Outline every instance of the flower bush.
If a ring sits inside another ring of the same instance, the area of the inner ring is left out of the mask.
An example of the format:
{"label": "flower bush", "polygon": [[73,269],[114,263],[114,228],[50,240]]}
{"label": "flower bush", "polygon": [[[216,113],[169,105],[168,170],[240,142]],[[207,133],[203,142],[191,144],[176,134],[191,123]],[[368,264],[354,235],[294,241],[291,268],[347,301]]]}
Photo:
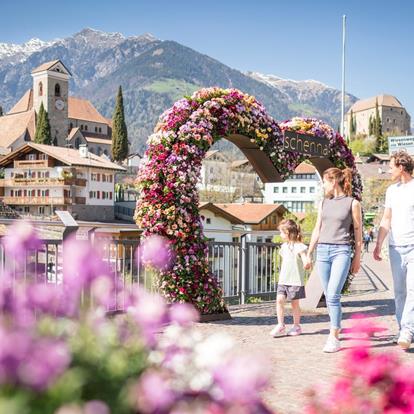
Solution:
{"label": "flower bush", "polygon": [[[144,238],[155,234],[168,238],[176,257],[173,267],[160,271],[160,289],[169,302],[189,302],[204,314],[223,312],[225,309],[219,284],[215,277],[208,271],[207,247],[198,210],[199,197],[196,185],[200,177],[201,164],[205,154],[210,147],[221,138],[234,134],[240,134],[247,137],[269,156],[273,164],[283,179],[287,178],[306,157],[299,153],[283,150],[283,135],[279,126],[267,113],[264,107],[253,97],[234,89],[206,88],[194,93],[191,97],[184,98],[178,101],[161,116],[153,134],[148,138],[148,148],[138,174],[138,184],[140,191],[135,218],[138,225],[144,229]],[[282,124],[284,129],[291,129],[326,137],[329,141],[333,152],[332,160],[336,166],[348,165],[355,170],[356,194],[360,197],[360,181],[355,169],[353,157],[342,138],[323,122],[314,120],[295,118]]]}
{"label": "flower bush", "polygon": [[[199,314],[192,305],[178,303],[168,306],[162,297],[137,289],[129,289],[115,279],[109,267],[101,260],[102,252],[88,244],[70,239],[63,245],[64,273],[62,283],[52,283],[41,277],[39,272],[22,276],[14,269],[25,264],[21,261],[5,261],[11,265],[0,277],[0,412],[10,414],[146,414],[211,412],[218,413],[270,413],[258,396],[267,381],[266,373],[258,369],[252,374],[240,376],[245,363],[257,363],[229,352],[232,345],[226,337],[211,337],[206,340],[193,333],[192,326]],[[10,230],[5,242],[8,252],[25,253],[28,259],[41,244],[36,233],[28,223],[17,222]],[[145,252],[145,259],[158,265],[157,256],[165,246],[155,238]],[[127,311],[125,315],[108,317],[106,312],[119,299],[125,302]],[[237,379],[232,388],[228,380],[232,378]]]}

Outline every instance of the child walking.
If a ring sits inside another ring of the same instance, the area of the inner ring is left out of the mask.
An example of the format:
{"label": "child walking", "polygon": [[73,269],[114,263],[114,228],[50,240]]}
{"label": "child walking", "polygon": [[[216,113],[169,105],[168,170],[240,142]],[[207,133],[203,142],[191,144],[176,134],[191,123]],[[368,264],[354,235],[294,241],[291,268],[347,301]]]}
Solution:
{"label": "child walking", "polygon": [[[278,324],[271,330],[270,335],[274,337],[285,335],[296,336],[302,333],[300,325],[301,312],[299,303],[299,299],[305,298],[304,279],[304,269],[310,266],[306,255],[307,247],[302,241],[302,237],[300,227],[292,220],[288,219],[282,221],[278,227],[283,241],[280,251],[282,262],[277,290],[277,301],[276,299]],[[286,332],[286,328],[284,322],[284,308],[286,300],[291,301],[294,325]]]}

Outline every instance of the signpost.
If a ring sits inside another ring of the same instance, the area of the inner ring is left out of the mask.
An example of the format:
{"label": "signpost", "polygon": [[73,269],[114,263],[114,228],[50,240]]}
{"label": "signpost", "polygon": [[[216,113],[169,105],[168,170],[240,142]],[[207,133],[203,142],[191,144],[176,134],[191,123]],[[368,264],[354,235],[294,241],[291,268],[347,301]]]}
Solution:
{"label": "signpost", "polygon": [[330,152],[329,145],[329,140],[326,138],[317,137],[312,135],[301,134],[293,131],[284,131],[284,149],[288,151],[292,151],[311,156],[316,157],[321,157],[325,158],[329,156]]}
{"label": "signpost", "polygon": [[401,150],[405,150],[408,154],[413,155],[414,155],[414,135],[409,135],[411,136],[402,136],[388,137],[389,156],[390,155],[395,152]]}

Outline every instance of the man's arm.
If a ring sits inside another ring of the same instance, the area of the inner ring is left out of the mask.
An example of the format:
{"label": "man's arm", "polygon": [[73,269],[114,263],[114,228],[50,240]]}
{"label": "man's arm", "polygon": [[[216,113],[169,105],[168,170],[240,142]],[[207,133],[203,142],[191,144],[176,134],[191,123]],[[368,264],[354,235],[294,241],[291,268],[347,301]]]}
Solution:
{"label": "man's arm", "polygon": [[379,231],[377,237],[376,245],[373,253],[374,259],[379,261],[382,260],[381,255],[381,251],[382,245],[391,227],[392,210],[388,207],[386,207],[384,211],[382,219],[381,219]]}

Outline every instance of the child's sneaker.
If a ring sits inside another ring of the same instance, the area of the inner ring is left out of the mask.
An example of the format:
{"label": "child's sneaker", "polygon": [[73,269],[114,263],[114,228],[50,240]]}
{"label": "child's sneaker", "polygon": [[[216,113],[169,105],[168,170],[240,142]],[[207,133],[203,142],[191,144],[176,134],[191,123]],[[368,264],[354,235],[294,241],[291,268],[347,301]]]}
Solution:
{"label": "child's sneaker", "polygon": [[302,332],[300,325],[294,325],[288,330],[287,335],[290,336],[297,336],[301,334]]}
{"label": "child's sneaker", "polygon": [[270,335],[273,337],[276,337],[281,336],[286,334],[286,329],[285,325],[282,325],[278,324],[270,331]]}
{"label": "child's sneaker", "polygon": [[402,329],[398,338],[398,344],[403,350],[407,350],[410,346],[412,341],[412,335],[408,330],[404,329],[403,330]]}

